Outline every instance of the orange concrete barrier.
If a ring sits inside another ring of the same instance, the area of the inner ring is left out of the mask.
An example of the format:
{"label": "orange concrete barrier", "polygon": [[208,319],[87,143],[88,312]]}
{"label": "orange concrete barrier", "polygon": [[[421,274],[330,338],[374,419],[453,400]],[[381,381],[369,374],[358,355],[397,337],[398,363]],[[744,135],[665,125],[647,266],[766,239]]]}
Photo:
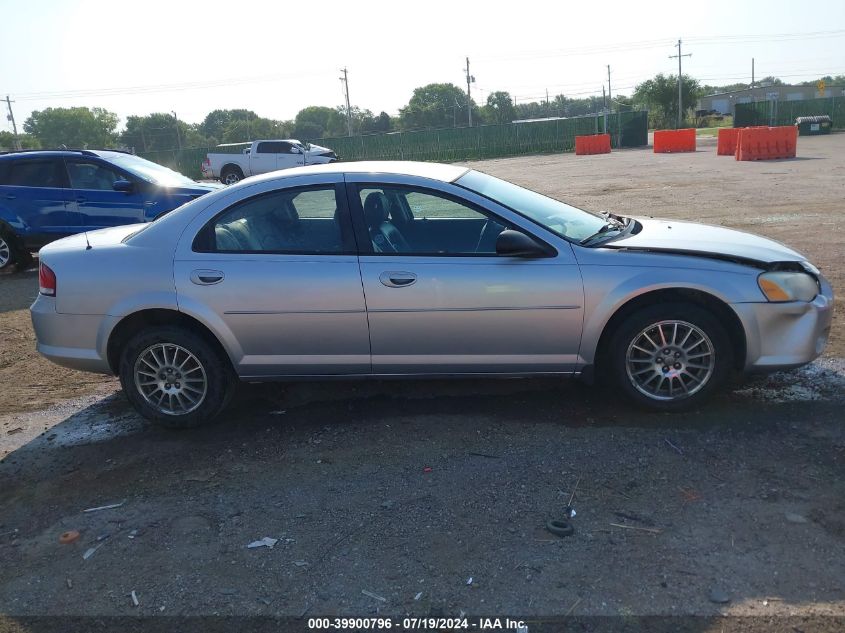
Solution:
{"label": "orange concrete barrier", "polygon": [[717,149],[717,155],[724,155],[735,156],[738,135],[741,128],[720,128],[718,132]]}
{"label": "orange concrete barrier", "polygon": [[653,148],[655,153],[693,152],[696,151],[696,130],[693,128],[673,130],[658,130],[654,132]]}
{"label": "orange concrete barrier", "polygon": [[575,151],[576,155],[586,155],[611,153],[611,140],[609,134],[599,134],[595,135],[575,136]]}
{"label": "orange concrete barrier", "polygon": [[764,127],[740,128],[737,140],[735,155],[736,160],[742,161],[793,158],[796,156],[798,130],[797,126],[781,126],[779,127]]}

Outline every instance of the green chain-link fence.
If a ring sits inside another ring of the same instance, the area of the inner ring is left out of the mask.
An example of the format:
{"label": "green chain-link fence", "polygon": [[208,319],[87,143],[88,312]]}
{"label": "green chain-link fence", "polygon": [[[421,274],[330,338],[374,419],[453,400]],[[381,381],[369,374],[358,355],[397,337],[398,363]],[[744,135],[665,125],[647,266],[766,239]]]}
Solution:
{"label": "green chain-link fence", "polygon": [[[633,147],[647,145],[648,112],[644,111],[630,111],[611,114],[472,127],[400,132],[365,136],[309,139],[313,143],[330,148],[343,160],[412,160],[445,162],[558,152],[574,151],[575,136],[610,132],[613,147]],[[230,148],[198,148],[179,150],[169,150],[141,153],[143,157],[172,168],[192,178],[202,177],[200,167],[208,152],[227,152]]]}
{"label": "green chain-link fence", "polygon": [[574,151],[574,136],[609,132],[614,147],[633,147],[647,144],[647,111],[615,113],[607,116],[606,125],[604,115],[459,128],[402,132],[365,136],[316,139],[311,142],[333,149],[342,160],[413,160],[446,162],[544,153]]}
{"label": "green chain-link fence", "polygon": [[805,100],[789,101],[760,101],[751,103],[735,104],[734,127],[759,126],[777,126],[794,125],[796,117],[819,115],[829,115],[832,120],[832,128],[845,128],[845,96]]}

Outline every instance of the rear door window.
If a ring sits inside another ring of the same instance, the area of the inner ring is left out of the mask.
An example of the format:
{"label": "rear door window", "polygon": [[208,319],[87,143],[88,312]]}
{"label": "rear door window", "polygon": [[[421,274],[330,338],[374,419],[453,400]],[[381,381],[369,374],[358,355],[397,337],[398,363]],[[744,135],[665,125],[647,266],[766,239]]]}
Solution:
{"label": "rear door window", "polygon": [[328,186],[288,189],[270,192],[237,203],[211,221],[198,235],[194,243],[194,250],[199,252],[304,254],[341,254],[355,252],[355,246],[351,226],[345,206],[338,207],[338,200],[343,200],[344,196],[338,197],[335,186]]}
{"label": "rear door window", "polygon": [[66,188],[66,180],[63,162],[59,159],[27,159],[10,162],[5,170],[2,184],[9,186],[45,188]]}

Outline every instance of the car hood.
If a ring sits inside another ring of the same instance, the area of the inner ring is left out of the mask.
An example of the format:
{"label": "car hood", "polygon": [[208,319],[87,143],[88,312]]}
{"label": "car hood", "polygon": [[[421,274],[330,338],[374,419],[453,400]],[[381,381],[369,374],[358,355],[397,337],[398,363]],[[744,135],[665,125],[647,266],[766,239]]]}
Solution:
{"label": "car hood", "polygon": [[183,195],[201,195],[221,189],[226,187],[224,184],[218,183],[202,183],[198,182],[188,186],[178,186],[166,187],[166,189],[169,193]]}
{"label": "car hood", "polygon": [[652,251],[741,260],[766,264],[777,262],[802,262],[807,260],[805,256],[779,242],[749,233],[727,228],[696,223],[672,220],[661,220],[649,218],[634,218],[642,225],[642,229],[635,234],[628,235],[605,244],[609,248]]}
{"label": "car hood", "polygon": [[334,152],[331,149],[317,145],[311,144],[307,152],[310,155],[317,155],[329,152]]}

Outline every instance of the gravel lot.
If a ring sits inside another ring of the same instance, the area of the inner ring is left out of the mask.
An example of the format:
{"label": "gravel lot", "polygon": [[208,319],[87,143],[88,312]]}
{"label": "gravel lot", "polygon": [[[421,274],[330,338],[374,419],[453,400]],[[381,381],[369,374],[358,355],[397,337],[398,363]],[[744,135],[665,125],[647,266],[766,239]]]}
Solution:
{"label": "gravel lot", "polygon": [[[845,426],[845,340],[842,323],[841,214],[845,190],[845,135],[800,139],[797,160],[742,163],[715,155],[715,142],[703,141],[695,154],[655,155],[646,150],[626,150],[603,156],[553,155],[489,161],[474,166],[587,208],[695,220],[752,230],[798,247],[823,269],[839,294],[833,337],[825,357],[805,368],[741,384],[698,412],[662,416],[634,411],[612,394],[552,380],[384,382],[245,386],[220,424],[186,433],[164,432],[138,419],[118,391],[115,380],[59,369],[36,356],[26,309],[38,287],[33,272],[0,277],[0,627],[28,615],[431,615],[486,614],[536,616],[743,615],[745,625],[794,622],[767,617],[802,617],[794,629],[842,631],[845,614]],[[547,519],[560,518],[577,482],[575,536],[556,538],[544,529]],[[274,547],[246,548],[263,536],[279,540]],[[61,533],[79,530],[76,543],[59,544]],[[119,503],[120,507],[87,513],[83,509]]]}

